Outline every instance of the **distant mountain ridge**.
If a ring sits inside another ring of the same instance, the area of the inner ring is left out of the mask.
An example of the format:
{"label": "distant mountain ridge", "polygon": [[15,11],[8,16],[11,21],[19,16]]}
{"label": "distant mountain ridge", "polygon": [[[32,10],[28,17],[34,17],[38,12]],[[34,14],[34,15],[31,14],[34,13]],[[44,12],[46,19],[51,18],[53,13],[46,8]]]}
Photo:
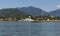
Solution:
{"label": "distant mountain ridge", "polygon": [[29,15],[38,16],[45,16],[49,15],[49,13],[39,8],[33,7],[34,6],[30,6],[28,7],[16,8],[21,11],[22,11],[27,14]]}
{"label": "distant mountain ridge", "polygon": [[49,14],[60,17],[60,9],[57,9],[53,11],[48,12],[51,13]]}
{"label": "distant mountain ridge", "polygon": [[13,17],[24,16],[26,14],[24,13],[23,12],[18,10],[14,8],[8,8],[6,9],[1,9],[0,12],[0,17]]}
{"label": "distant mountain ridge", "polygon": [[18,17],[23,16],[23,17],[27,15],[38,16],[49,16],[47,15],[59,16],[60,18],[60,9],[54,10],[55,11],[50,11],[49,13],[39,8],[34,7],[30,6],[28,7],[16,8],[11,8],[1,9],[0,12],[0,17]]}

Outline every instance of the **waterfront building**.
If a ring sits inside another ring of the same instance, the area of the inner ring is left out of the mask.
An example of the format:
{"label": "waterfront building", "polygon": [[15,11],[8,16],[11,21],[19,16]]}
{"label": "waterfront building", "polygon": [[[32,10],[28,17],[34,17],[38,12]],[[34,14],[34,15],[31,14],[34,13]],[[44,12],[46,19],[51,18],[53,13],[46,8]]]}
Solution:
{"label": "waterfront building", "polygon": [[30,18],[26,18],[26,19],[23,20],[25,21],[34,21],[34,20]]}
{"label": "waterfront building", "polygon": [[48,22],[50,19],[47,19]]}
{"label": "waterfront building", "polygon": [[0,21],[3,21],[5,19],[1,18],[0,17]]}

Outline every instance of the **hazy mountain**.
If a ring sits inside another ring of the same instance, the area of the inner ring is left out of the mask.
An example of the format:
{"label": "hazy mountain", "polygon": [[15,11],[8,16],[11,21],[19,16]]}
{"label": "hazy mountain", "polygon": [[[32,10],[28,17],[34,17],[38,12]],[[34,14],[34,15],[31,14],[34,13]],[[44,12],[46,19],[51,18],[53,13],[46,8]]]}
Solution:
{"label": "hazy mountain", "polygon": [[48,12],[52,15],[57,16],[59,16],[60,18],[60,9],[57,9],[53,11]]}
{"label": "hazy mountain", "polygon": [[26,14],[36,16],[46,16],[50,14],[45,11],[39,8],[34,7],[30,6],[28,7],[16,8],[21,11],[22,11]]}
{"label": "hazy mountain", "polygon": [[0,17],[16,17],[29,15],[36,16],[46,16],[51,15],[49,13],[39,8],[34,7],[30,6],[31,7],[27,7],[17,8],[11,8],[1,9],[0,12]]}
{"label": "hazy mountain", "polygon": [[0,12],[0,17],[12,17],[23,16],[25,15],[25,13],[14,8],[9,8],[7,9],[1,9]]}

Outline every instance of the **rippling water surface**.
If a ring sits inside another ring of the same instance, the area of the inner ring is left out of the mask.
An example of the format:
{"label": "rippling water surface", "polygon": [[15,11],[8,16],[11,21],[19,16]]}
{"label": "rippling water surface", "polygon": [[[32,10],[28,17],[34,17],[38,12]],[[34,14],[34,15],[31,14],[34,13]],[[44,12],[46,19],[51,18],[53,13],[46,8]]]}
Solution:
{"label": "rippling water surface", "polygon": [[2,22],[1,20],[0,25],[0,36],[60,36],[60,22],[39,22],[35,23],[33,22],[29,22],[17,21],[4,21]]}

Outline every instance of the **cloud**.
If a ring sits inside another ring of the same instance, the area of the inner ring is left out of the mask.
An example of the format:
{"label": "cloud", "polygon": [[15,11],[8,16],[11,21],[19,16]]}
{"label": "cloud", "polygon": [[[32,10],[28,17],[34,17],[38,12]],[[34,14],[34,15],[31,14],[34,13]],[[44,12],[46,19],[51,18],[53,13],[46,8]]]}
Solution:
{"label": "cloud", "polygon": [[58,5],[55,7],[60,9],[60,5]]}

